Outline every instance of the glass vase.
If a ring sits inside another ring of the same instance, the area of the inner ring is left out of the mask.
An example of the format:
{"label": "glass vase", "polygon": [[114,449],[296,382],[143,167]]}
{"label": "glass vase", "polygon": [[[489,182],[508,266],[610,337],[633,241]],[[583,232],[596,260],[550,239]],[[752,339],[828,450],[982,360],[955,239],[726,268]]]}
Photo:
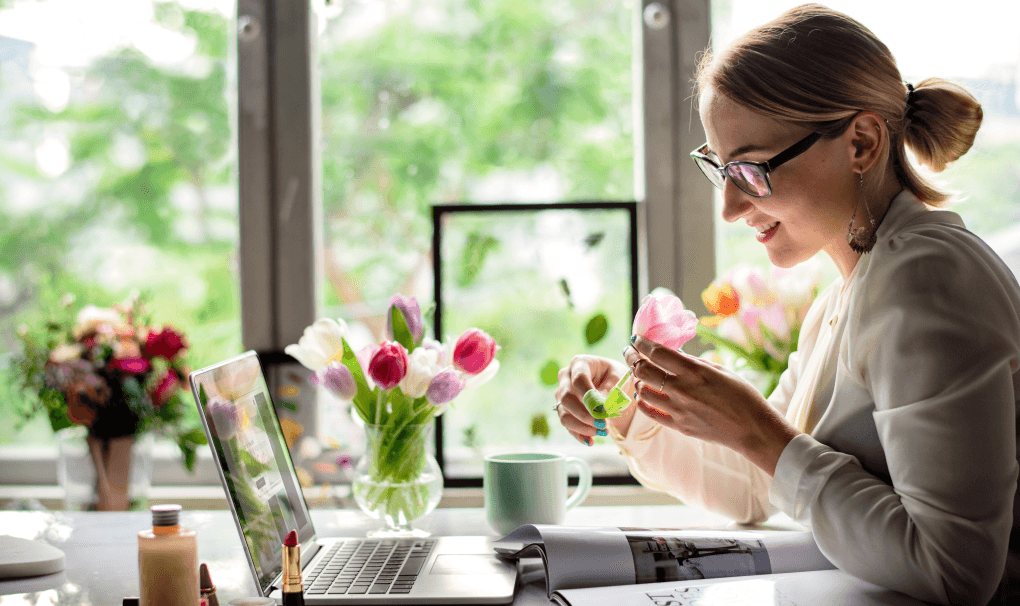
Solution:
{"label": "glass vase", "polygon": [[383,527],[367,534],[373,537],[424,537],[432,534],[427,531],[413,528],[411,524],[434,510],[440,501],[443,485],[442,472],[430,449],[433,426],[432,422],[425,424],[383,425],[366,425],[366,452],[355,467],[352,490],[355,501],[361,510],[371,517],[383,521]]}
{"label": "glass vase", "polygon": [[[113,447],[89,435],[88,430],[82,426],[74,426],[57,431],[58,457],[58,482],[63,492],[63,506],[65,510],[122,510],[144,508],[149,498],[153,471],[153,436],[149,432],[116,439]],[[101,474],[97,466],[97,459],[105,464]],[[126,456],[127,460],[113,460]]]}

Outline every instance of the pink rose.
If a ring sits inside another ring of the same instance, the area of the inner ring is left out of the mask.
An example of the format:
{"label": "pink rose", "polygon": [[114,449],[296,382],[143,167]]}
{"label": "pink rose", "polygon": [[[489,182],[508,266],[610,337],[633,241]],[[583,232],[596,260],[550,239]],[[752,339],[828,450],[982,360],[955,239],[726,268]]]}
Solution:
{"label": "pink rose", "polygon": [[454,365],[468,374],[475,375],[483,371],[493,359],[498,348],[493,338],[482,330],[476,328],[472,328],[465,331],[458,340],[454,348],[453,357]]}
{"label": "pink rose", "polygon": [[130,374],[140,374],[149,370],[150,366],[150,362],[144,358],[140,357],[132,357],[128,358],[113,358],[108,364],[111,369],[121,371]]}
{"label": "pink rose", "polygon": [[645,297],[634,319],[632,334],[642,336],[672,349],[678,350],[696,335],[698,320],[694,313],[685,309],[680,299],[671,294],[653,294]]}
{"label": "pink rose", "polygon": [[188,347],[183,335],[169,326],[164,326],[160,332],[149,332],[145,344],[145,352],[150,357],[162,357],[169,361],[174,359],[182,351]]}
{"label": "pink rose", "polygon": [[157,385],[150,393],[151,398],[154,406],[157,410],[166,404],[181,385],[180,379],[174,372],[168,371],[162,376]]}
{"label": "pink rose", "polygon": [[408,362],[408,355],[406,349],[397,342],[387,342],[382,344],[377,352],[372,356],[368,370],[371,377],[382,389],[389,390],[398,385],[407,372]]}
{"label": "pink rose", "polygon": [[400,295],[393,295],[390,300],[387,316],[387,334],[391,340],[394,339],[392,324],[392,310],[394,306],[400,311],[404,318],[415,344],[420,342],[424,333],[424,326],[422,314],[420,306],[415,297],[404,297]]}

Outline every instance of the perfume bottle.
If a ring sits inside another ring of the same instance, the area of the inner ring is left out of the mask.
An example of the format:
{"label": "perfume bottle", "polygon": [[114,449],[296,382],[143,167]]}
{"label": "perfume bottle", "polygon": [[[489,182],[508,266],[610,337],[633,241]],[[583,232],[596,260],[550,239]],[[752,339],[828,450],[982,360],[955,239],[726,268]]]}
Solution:
{"label": "perfume bottle", "polygon": [[199,601],[199,566],[197,550],[197,535],[195,531],[182,528],[179,524],[180,505],[156,505],[151,508],[153,528],[138,533],[138,553],[141,606],[197,606]]}

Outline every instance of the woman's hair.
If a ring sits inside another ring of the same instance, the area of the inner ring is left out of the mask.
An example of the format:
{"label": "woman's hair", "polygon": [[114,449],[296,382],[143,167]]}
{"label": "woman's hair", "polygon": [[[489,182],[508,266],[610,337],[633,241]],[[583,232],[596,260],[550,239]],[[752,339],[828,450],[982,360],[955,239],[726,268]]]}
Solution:
{"label": "woman's hair", "polygon": [[907,160],[905,145],[910,147],[918,161],[938,173],[969,150],[982,121],[982,108],[975,98],[960,86],[934,77],[919,82],[909,96],[891,51],[868,29],[848,16],[818,4],[805,4],[787,11],[774,20],[746,33],[715,58],[706,51],[696,70],[697,92],[710,88],[755,111],[777,119],[801,123],[826,136],[838,136],[860,110],[871,110],[883,117],[888,125],[890,152],[895,174],[902,186],[926,203],[939,205],[951,197],[924,178]]}

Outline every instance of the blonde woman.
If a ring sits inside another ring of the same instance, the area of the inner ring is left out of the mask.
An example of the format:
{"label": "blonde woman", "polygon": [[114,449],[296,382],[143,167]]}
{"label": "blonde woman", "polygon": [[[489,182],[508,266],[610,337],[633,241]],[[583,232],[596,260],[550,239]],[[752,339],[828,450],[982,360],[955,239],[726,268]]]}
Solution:
{"label": "blonde woman", "polygon": [[580,355],[561,371],[557,397],[560,421],[580,442],[608,432],[620,447],[634,476],[646,485],[745,522],[757,522],[780,510],[809,527],[822,551],[837,567],[867,581],[940,604],[1020,603],[1012,585],[1020,579],[1020,509],[1016,508],[1018,415],[1020,392],[1020,287],[1008,267],[952,212],[940,209],[950,198],[911,167],[906,151],[937,172],[970,149],[982,118],[981,106],[965,89],[938,79],[904,84],[890,50],[860,23],[821,4],[798,6],[746,35],[700,65],[697,80],[699,111],[708,141],[691,155],[708,178],[724,192],[723,220],[747,222],[775,265],[788,268],[824,250],[841,276],[818,297],[806,317],[797,352],[770,399],[724,368],[637,337],[624,355],[636,379],[636,405],[606,424],[593,420],[580,399],[589,388],[609,389],[628,368],[617,361]]}

